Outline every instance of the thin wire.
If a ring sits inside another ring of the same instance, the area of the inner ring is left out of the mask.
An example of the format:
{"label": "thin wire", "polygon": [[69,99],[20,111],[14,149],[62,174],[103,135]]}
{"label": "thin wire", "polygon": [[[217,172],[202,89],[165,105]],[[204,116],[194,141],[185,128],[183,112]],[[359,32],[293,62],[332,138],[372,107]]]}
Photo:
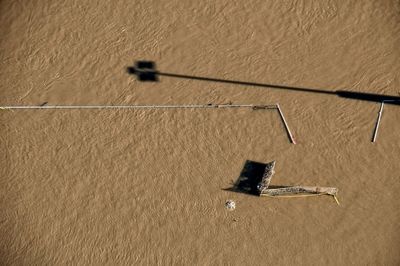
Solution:
{"label": "thin wire", "polygon": [[[214,104],[208,104],[206,105],[51,105],[41,105],[37,106],[33,105],[9,106],[0,106],[0,110],[8,110],[12,111],[16,109],[39,109],[43,110],[48,109],[107,109],[192,109],[201,108],[205,109],[218,108],[252,108],[253,110],[268,109],[276,109],[280,112],[279,106],[276,104],[261,105],[247,104],[220,104],[222,105]],[[289,132],[289,138],[291,142],[295,144],[292,138]],[[288,129],[287,125],[284,126]]]}
{"label": "thin wire", "polygon": [[22,106],[0,106],[0,109],[4,110],[21,109],[180,109],[178,108],[184,109],[184,108],[188,109],[203,108],[207,109],[212,108],[242,108],[265,109],[275,109],[278,107],[275,105],[263,105],[243,104],[239,104],[233,105],[234,104],[230,105],[69,105],[71,106],[65,105],[39,106],[28,106],[30,105]]}

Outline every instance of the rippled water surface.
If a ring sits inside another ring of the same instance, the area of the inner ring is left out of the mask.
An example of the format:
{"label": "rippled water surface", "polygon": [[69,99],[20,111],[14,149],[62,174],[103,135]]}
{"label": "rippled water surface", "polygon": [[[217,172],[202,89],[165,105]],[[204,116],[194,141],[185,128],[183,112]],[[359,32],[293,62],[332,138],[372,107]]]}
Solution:
{"label": "rippled water surface", "polygon": [[[160,72],[268,84],[276,84],[329,91],[344,90],[400,96],[400,6],[399,1],[87,1],[6,1],[0,2],[0,105],[96,105],[165,104],[270,104],[279,103],[298,144],[291,145],[276,111],[243,109],[145,110],[0,110],[0,261],[6,265],[154,265],[219,264],[242,265],[293,264],[316,265],[399,265],[400,221],[399,199],[400,106],[386,104],[376,144],[370,142],[379,107],[379,103],[346,99],[330,95],[161,76],[158,83],[142,83],[126,73],[126,67],[142,59],[155,61]],[[340,207],[329,197],[282,199],[262,198],[226,191],[238,177],[246,160],[265,162],[277,160],[273,185],[313,185],[338,187]],[[235,200],[236,210],[229,212],[223,207],[227,199]]]}

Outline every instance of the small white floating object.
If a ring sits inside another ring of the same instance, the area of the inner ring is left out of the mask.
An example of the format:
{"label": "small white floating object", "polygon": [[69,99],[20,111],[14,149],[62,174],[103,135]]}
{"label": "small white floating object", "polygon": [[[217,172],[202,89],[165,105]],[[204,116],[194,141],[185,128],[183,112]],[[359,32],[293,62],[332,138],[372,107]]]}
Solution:
{"label": "small white floating object", "polygon": [[227,201],[226,201],[225,205],[226,209],[230,210],[231,211],[235,209],[236,207],[236,205],[234,201],[233,200],[229,200]]}

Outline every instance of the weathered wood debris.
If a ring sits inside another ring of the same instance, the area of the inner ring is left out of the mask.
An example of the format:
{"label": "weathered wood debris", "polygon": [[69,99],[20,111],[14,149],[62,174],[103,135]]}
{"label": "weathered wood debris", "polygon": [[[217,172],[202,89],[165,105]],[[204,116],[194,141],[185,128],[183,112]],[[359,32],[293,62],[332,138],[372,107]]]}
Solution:
{"label": "weathered wood debris", "polygon": [[338,189],[333,187],[306,186],[288,186],[272,188],[269,187],[270,182],[275,172],[274,169],[275,165],[275,161],[266,164],[264,174],[260,183],[258,183],[257,187],[260,196],[282,196],[305,195],[330,195],[334,197],[337,203],[339,203],[336,197],[337,195]]}
{"label": "weathered wood debris", "polygon": [[236,185],[236,189],[237,189],[261,196],[278,197],[296,197],[311,196],[328,195],[333,196],[337,203],[339,204],[337,197],[338,189],[333,187],[307,186],[270,186],[271,179],[275,172],[274,170],[275,166],[275,160],[266,164],[251,161],[247,161]]}

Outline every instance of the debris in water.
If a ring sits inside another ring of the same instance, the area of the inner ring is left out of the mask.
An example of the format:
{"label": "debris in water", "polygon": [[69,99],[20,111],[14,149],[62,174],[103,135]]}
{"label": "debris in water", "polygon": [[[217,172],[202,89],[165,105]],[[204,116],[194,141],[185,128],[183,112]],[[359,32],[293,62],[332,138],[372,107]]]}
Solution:
{"label": "debris in water", "polygon": [[226,201],[225,205],[226,209],[231,210],[229,211],[233,211],[236,207],[236,205],[234,201],[233,200],[229,200],[227,201]]}
{"label": "debris in water", "polygon": [[261,196],[276,197],[299,197],[312,196],[329,195],[333,197],[339,206],[339,202],[337,196],[338,189],[333,187],[307,186],[270,186],[271,179],[275,172],[274,170],[275,166],[275,160],[266,164],[250,161],[246,161],[245,166],[234,189],[244,192]]}

